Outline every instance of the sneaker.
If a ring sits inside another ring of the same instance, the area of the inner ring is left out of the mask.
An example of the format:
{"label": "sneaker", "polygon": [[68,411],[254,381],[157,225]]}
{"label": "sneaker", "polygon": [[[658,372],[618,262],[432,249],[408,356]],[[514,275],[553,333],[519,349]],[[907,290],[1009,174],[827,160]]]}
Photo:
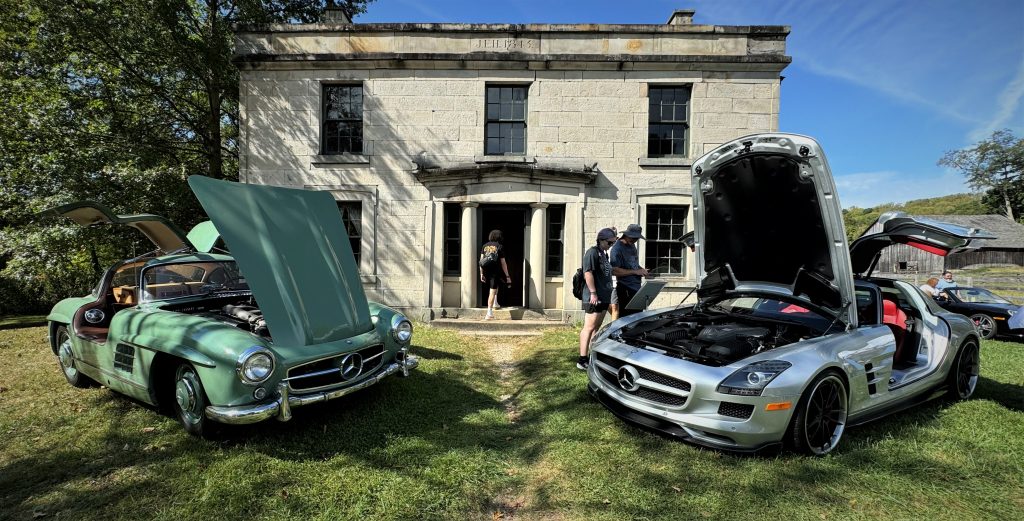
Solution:
{"label": "sneaker", "polygon": [[488,315],[485,315],[484,320],[493,320],[495,319],[494,315],[490,314],[486,314]]}
{"label": "sneaker", "polygon": [[585,356],[579,356],[576,365],[577,369],[585,371],[589,368],[589,357]]}

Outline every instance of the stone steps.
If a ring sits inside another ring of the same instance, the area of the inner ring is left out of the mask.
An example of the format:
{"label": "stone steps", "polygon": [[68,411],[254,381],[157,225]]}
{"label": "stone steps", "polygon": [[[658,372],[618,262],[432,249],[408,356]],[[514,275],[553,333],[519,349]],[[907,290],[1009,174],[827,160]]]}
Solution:
{"label": "stone steps", "polygon": [[496,311],[494,320],[488,320],[469,318],[450,319],[450,318],[436,319],[430,322],[430,327],[446,328],[455,330],[476,336],[540,336],[545,329],[559,329],[568,328],[568,325],[558,321],[529,319],[502,319]]}

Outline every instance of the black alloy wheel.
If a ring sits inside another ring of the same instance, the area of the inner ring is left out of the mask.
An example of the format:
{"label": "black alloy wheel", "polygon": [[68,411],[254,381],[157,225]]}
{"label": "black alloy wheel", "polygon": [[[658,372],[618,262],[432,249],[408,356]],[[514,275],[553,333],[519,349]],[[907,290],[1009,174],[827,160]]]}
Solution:
{"label": "black alloy wheel", "polygon": [[979,313],[970,317],[982,339],[988,340],[995,337],[998,329],[995,320],[989,315]]}
{"label": "black alloy wheel", "polygon": [[799,452],[820,456],[831,452],[839,443],[845,430],[848,412],[848,394],[845,384],[840,376],[832,372],[826,372],[815,378],[802,397],[798,405],[789,430],[788,442],[793,449]]}
{"label": "black alloy wheel", "polygon": [[975,392],[980,372],[980,351],[978,346],[974,341],[969,341],[962,346],[955,360],[948,377],[948,390],[953,398],[960,400],[968,399]]}

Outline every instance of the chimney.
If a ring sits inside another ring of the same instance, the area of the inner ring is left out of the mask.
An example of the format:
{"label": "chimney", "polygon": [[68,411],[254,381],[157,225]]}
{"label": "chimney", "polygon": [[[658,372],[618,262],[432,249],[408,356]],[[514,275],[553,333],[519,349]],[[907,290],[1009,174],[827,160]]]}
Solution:
{"label": "chimney", "polygon": [[675,10],[666,24],[670,25],[691,25],[696,10],[688,9],[683,10]]}
{"label": "chimney", "polygon": [[332,0],[328,0],[326,8],[325,7],[323,18],[325,22],[333,23],[348,24],[354,23],[349,15],[347,10],[341,6],[337,5]]}

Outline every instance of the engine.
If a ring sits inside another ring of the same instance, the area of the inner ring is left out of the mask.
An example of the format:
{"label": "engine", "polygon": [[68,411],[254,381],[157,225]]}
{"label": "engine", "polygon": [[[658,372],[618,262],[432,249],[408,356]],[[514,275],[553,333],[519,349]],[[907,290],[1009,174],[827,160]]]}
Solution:
{"label": "engine", "polygon": [[265,338],[270,339],[270,333],[262,313],[254,299],[250,297],[240,297],[234,296],[208,299],[202,301],[166,306],[162,309],[200,316],[226,323]]}
{"label": "engine", "polygon": [[699,315],[694,316],[680,313],[643,320],[623,328],[616,339],[630,345],[656,350],[672,356],[708,365],[721,366],[767,350],[793,343],[816,333],[804,326],[752,319],[748,321],[731,317]]}

